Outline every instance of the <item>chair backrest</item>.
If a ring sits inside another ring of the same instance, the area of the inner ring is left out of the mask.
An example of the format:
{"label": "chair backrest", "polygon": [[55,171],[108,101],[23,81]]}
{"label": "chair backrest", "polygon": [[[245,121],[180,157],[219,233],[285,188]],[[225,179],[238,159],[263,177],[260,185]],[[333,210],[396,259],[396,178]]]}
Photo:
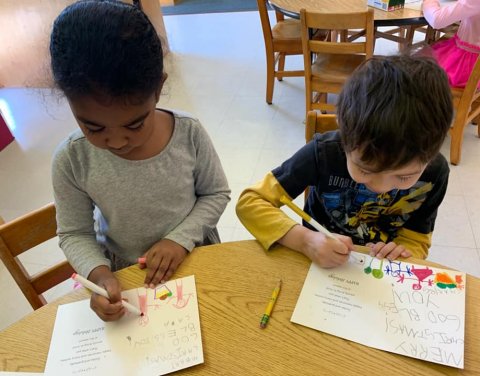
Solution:
{"label": "chair backrest", "polygon": [[74,271],[70,264],[66,261],[59,263],[36,275],[30,276],[17,257],[24,252],[50,239],[56,237],[56,212],[54,204],[53,203],[18,218],[0,225],[0,257],[8,270],[33,308],[38,309],[47,303],[42,294],[46,291],[64,281],[70,277]]}
{"label": "chair backrest", "polygon": [[[470,75],[465,88],[451,88],[454,101],[455,110],[455,115],[450,133],[451,138],[450,153],[450,162],[455,165],[459,164],[461,157],[462,146],[465,126],[473,121],[480,122],[480,92],[479,88],[480,80],[480,56],[478,56],[475,64]],[[477,130],[478,135],[480,138],[480,125]]]}
{"label": "chair backrest", "polygon": [[[305,130],[305,139],[306,143],[310,142],[313,138],[315,133],[322,133],[338,129],[338,126],[335,114],[322,114],[315,111],[309,111],[307,114]],[[310,188],[308,186],[305,190],[304,195],[305,200],[307,200]]]}
{"label": "chair backrest", "polygon": [[[480,90],[478,89],[480,81],[480,55],[479,55],[473,68],[470,74],[469,79],[464,89],[453,89],[454,93],[457,90],[462,92],[459,105],[457,111],[462,107],[462,111],[463,109],[471,111],[471,103],[477,99],[480,95]],[[475,113],[471,113],[467,118],[468,124],[472,119],[476,117]],[[462,102],[465,102],[464,106],[461,106]]]}
{"label": "chair backrest", "polygon": [[[288,49],[288,44],[291,44],[292,41],[277,41],[272,30],[272,26],[270,22],[267,5],[268,0],[257,0],[257,4],[261,21],[262,29],[267,50],[278,50],[275,47],[276,43],[280,44],[280,49]],[[275,16],[277,24],[281,23],[286,20],[283,14],[275,10]],[[286,48],[281,48],[286,46]]]}
{"label": "chair backrest", "polygon": [[[306,68],[312,65],[312,54],[324,53],[329,54],[362,54],[369,58],[373,55],[374,45],[374,11],[370,8],[364,12],[346,13],[327,13],[311,12],[301,9],[300,14],[302,29],[302,42],[304,57],[309,60],[304,63]],[[352,30],[361,29],[365,37],[363,41],[357,41],[359,31],[355,36],[355,41],[337,41],[335,37],[328,40],[320,40],[312,39],[311,36],[315,29],[324,29],[344,33],[348,30]]]}
{"label": "chair backrest", "polygon": [[335,114],[322,114],[315,111],[309,111],[307,114],[305,132],[305,137],[306,143],[312,140],[315,133],[322,133],[338,129],[337,119]]}
{"label": "chair backrest", "polygon": [[268,13],[266,4],[267,0],[257,0],[257,4],[260,16],[263,34],[265,42],[266,49],[273,51],[273,37]]}

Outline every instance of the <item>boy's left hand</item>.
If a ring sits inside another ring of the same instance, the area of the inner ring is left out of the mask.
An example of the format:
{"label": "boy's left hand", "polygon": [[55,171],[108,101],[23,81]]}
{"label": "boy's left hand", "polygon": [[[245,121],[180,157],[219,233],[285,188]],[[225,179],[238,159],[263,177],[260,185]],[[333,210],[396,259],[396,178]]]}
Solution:
{"label": "boy's left hand", "polygon": [[144,282],[146,287],[153,288],[161,282],[163,283],[170,278],[187,255],[187,250],[177,243],[171,240],[166,239],[162,239],[151,247],[145,254],[146,260],[146,264],[139,266],[142,268],[147,268],[147,274]]}
{"label": "boy's left hand", "polygon": [[386,258],[391,261],[399,257],[404,257],[404,258],[412,256],[411,252],[406,249],[403,245],[398,245],[393,242],[385,243],[380,242],[376,243],[368,243],[367,246],[371,249],[369,254],[380,259],[387,257]]}

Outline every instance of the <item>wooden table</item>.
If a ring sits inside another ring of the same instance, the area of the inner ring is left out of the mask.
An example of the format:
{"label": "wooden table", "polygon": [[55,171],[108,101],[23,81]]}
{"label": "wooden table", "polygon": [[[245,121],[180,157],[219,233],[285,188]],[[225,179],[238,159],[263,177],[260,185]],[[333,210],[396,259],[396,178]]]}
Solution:
{"label": "wooden table", "polygon": [[[341,1],[335,0],[268,0],[273,8],[293,18],[299,18],[300,9],[304,8],[308,11],[321,11],[327,13],[340,12],[358,12],[365,11],[367,4],[367,0],[345,0]],[[387,12],[374,7],[374,14],[375,26],[399,26],[403,25],[426,24],[421,8],[422,1],[406,4],[404,8],[394,11]],[[444,0],[441,2],[447,2],[453,0]]]}
{"label": "wooden table", "polygon": [[[428,24],[423,16],[423,13],[421,9],[422,1],[405,4],[404,8],[397,10],[388,12],[372,7],[374,11],[375,38],[384,38],[399,43],[399,49],[402,51],[410,45],[417,27],[424,26]],[[299,14],[301,9],[326,13],[335,13],[362,12],[367,9],[367,0],[345,0],[341,1],[337,0],[269,0],[270,5],[276,10],[292,18],[299,18]],[[378,28],[383,26],[396,27],[388,31],[379,31]],[[455,0],[440,0],[441,3],[447,3]],[[431,36],[425,39],[431,39]]]}
{"label": "wooden table", "polygon": [[[480,280],[469,276],[467,282],[465,346],[465,370],[460,370],[370,348],[305,327],[291,323],[290,319],[310,264],[309,260],[299,253],[280,247],[266,253],[256,241],[241,241],[198,248],[185,260],[174,277],[179,277],[194,274],[196,279],[205,363],[179,372],[177,374],[226,375],[407,375],[480,375],[480,298]],[[6,371],[43,371],[45,364],[56,313],[57,305],[87,298],[88,294],[82,288],[34,312],[0,333],[0,369]],[[269,325],[263,330],[259,328],[259,321],[272,290],[279,278],[283,279],[283,285]],[[137,287],[143,284],[144,271],[133,266],[117,273],[124,289]]]}

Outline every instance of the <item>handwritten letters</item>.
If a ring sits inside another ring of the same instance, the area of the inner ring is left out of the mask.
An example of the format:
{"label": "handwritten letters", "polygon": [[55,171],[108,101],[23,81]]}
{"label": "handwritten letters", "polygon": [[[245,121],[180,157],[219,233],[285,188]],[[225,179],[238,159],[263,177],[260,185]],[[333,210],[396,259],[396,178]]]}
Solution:
{"label": "handwritten letters", "polygon": [[296,323],[303,325],[372,347],[432,362],[463,368],[465,308],[465,273],[439,269],[397,261],[379,260],[366,255],[354,252],[348,263],[335,269],[321,269],[312,263],[291,320]]}
{"label": "handwritten letters", "polygon": [[153,289],[139,288],[122,292],[122,297],[140,308],[145,316],[139,317],[129,313],[118,322],[106,323],[99,319],[89,306],[89,299],[70,304],[59,306],[45,371],[46,375],[132,375],[156,375],[165,374],[198,364],[203,363],[203,355],[197,297],[194,277],[191,276],[168,282]]}

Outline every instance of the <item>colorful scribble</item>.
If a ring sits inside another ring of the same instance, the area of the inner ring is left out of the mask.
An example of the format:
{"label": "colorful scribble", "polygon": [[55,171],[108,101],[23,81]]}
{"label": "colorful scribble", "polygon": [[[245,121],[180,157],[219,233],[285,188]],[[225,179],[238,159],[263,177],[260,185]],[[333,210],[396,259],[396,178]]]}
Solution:
{"label": "colorful scribble", "polygon": [[404,264],[405,269],[402,269],[402,262],[400,261],[389,261],[387,266],[386,267],[385,271],[387,275],[391,275],[393,277],[399,277],[403,275],[411,276],[413,274],[409,266],[410,265]]}
{"label": "colorful scribble", "polygon": [[155,289],[154,298],[155,299],[165,300],[167,297],[171,297],[173,294],[166,284],[162,284]]}
{"label": "colorful scribble", "polygon": [[149,310],[160,310],[171,303],[176,309],[182,309],[187,306],[190,299],[195,294],[191,293],[184,294],[183,287],[183,283],[181,279],[175,280],[175,289],[172,288],[173,281],[168,283],[170,283],[170,287],[166,284],[162,284],[152,290],[151,289],[139,288],[137,290],[137,295],[140,309],[144,315],[139,318],[139,326],[147,326],[149,322]]}
{"label": "colorful scribble", "polygon": [[430,277],[433,273],[433,271],[429,268],[428,267],[424,268],[417,268],[417,270],[413,264],[411,270],[416,277],[418,281],[418,283],[414,283],[411,287],[415,290],[420,290],[422,287],[422,283],[427,283],[429,287],[430,286],[432,285],[432,280],[430,279],[429,278],[426,282],[425,280]]}
{"label": "colorful scribble", "polygon": [[[455,275],[454,279],[447,272],[442,272],[434,274],[433,270],[428,267],[419,268],[414,265],[410,265],[403,263],[400,261],[389,261],[385,268],[385,274],[398,279],[395,281],[398,283],[403,283],[409,280],[413,281],[412,286],[412,290],[421,290],[423,285],[432,286],[435,284],[438,288],[443,289],[464,288],[464,283],[461,275]],[[377,269],[373,269],[372,274],[379,273]],[[366,270],[364,271],[368,274]]]}
{"label": "colorful scribble", "polygon": [[[397,283],[403,283],[408,280],[415,281],[412,285],[413,290],[422,290],[422,283],[432,287],[433,281],[429,277],[434,273],[429,267],[421,268],[417,268],[413,265],[409,266],[405,264],[405,270],[402,270],[401,262],[395,262],[397,263],[390,262],[391,266],[387,267],[388,271],[387,273],[397,278]],[[393,271],[392,264],[395,264],[398,268],[397,270]]]}
{"label": "colorful scribble", "polygon": [[187,305],[189,300],[193,294],[187,294],[187,299],[184,298],[183,291],[183,285],[182,280],[179,279],[175,281],[176,283],[176,295],[177,301],[172,305],[175,307],[180,309],[186,307]]}
{"label": "colorful scribble", "polygon": [[442,289],[447,289],[457,288],[461,289],[464,287],[463,282],[462,276],[460,275],[455,275],[455,280],[454,280],[445,272],[440,272],[435,275],[434,282],[437,286],[438,287]]}
{"label": "colorful scribble", "polygon": [[372,274],[373,277],[377,279],[379,279],[383,278],[384,274],[383,269],[382,271],[384,259],[383,261],[383,258],[380,262],[380,266],[377,268],[372,268],[372,266],[373,260],[377,260],[376,259],[375,257],[371,257],[369,265],[365,268],[364,269],[364,273],[367,274]]}
{"label": "colorful scribble", "polygon": [[384,258],[383,260],[382,258],[379,268],[376,268],[372,270],[372,276],[375,278],[379,279],[383,278],[384,274],[382,269],[383,267]]}
{"label": "colorful scribble", "polygon": [[364,269],[365,274],[369,274],[373,271],[372,270],[371,266],[374,258],[371,258],[369,265],[365,268]]}
{"label": "colorful scribble", "polygon": [[148,313],[147,296],[147,290],[143,288],[144,289],[137,289],[137,292],[140,310],[143,314],[139,319],[139,324],[140,326],[144,326],[148,325],[149,321]]}

